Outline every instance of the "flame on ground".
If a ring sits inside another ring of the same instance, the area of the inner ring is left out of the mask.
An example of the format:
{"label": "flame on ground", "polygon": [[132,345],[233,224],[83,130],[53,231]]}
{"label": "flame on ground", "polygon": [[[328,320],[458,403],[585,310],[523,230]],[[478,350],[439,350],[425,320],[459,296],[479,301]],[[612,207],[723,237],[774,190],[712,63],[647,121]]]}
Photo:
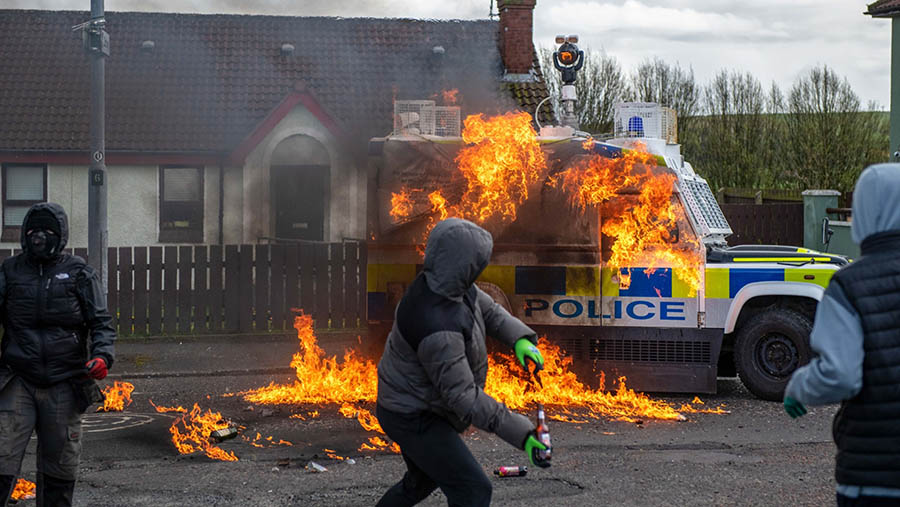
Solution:
{"label": "flame on ground", "polygon": [[678,411],[689,413],[698,413],[721,414],[729,414],[732,413],[721,406],[714,408],[698,408],[691,406],[691,404],[698,405],[706,405],[699,397],[695,397],[690,404],[682,404]]}
{"label": "flame on ground", "polygon": [[131,394],[134,390],[134,385],[127,382],[114,381],[114,384],[105,386],[102,391],[105,397],[103,405],[97,408],[98,412],[103,411],[107,412],[114,411],[122,411],[124,408],[132,403]]}
{"label": "flame on ground", "polygon": [[35,498],[36,494],[36,484],[23,478],[19,478],[11,495],[11,499],[17,501]]}
{"label": "flame on ground", "polygon": [[[606,392],[603,388],[593,389],[580,382],[571,370],[572,359],[563,355],[559,347],[541,338],[539,347],[545,360],[544,369],[541,373],[544,387],[536,390],[530,380],[523,378],[522,369],[511,354],[495,354],[489,357],[489,367],[485,392],[508,405],[513,410],[526,410],[538,403],[556,407],[550,417],[560,421],[578,423],[607,418],[634,422],[646,419],[671,420],[685,420],[679,410],[694,413],[708,411],[684,405],[678,410],[668,402],[653,399],[626,387],[624,378],[619,378],[614,392]],[[356,419],[363,429],[385,435],[376,417],[368,410],[357,405],[362,402],[374,402],[376,398],[377,372],[374,363],[358,358],[352,350],[346,353],[343,362],[338,362],[336,357],[325,358],[322,350],[317,344],[310,316],[302,314],[294,319],[301,347],[291,362],[297,373],[297,380],[287,385],[272,384],[262,388],[240,393],[248,401],[263,404],[339,404],[338,413],[347,418]],[[372,436],[358,450],[388,450],[399,453],[399,446],[379,436]],[[293,414],[292,418],[305,419],[299,414]],[[694,403],[703,403],[696,399]]]}
{"label": "flame on ground", "polygon": [[[358,357],[353,350],[348,350],[340,363],[335,356],[325,357],[324,351],[318,346],[311,317],[302,313],[295,318],[294,326],[300,341],[300,351],[294,354],[291,365],[295,370],[297,378],[292,384],[271,384],[265,387],[241,393],[247,401],[263,404],[324,404],[329,403],[342,404],[339,413],[345,417],[356,418],[364,429],[385,434],[374,416],[366,410],[355,407],[352,403],[375,401],[377,390],[377,371],[375,363]],[[400,448],[385,442],[378,437],[373,437],[384,443],[376,448],[389,449]],[[318,417],[318,411],[307,413],[311,417]],[[292,418],[305,419],[301,414],[293,414]]]}
{"label": "flame on ground", "polygon": [[242,434],[242,439],[254,447],[263,448],[275,446],[293,446],[293,443],[280,439],[275,441],[273,436],[263,438],[259,432],[257,432],[255,438],[251,439],[243,435]]}
{"label": "flame on ground", "polygon": [[188,411],[182,406],[175,406],[171,407],[159,406],[153,403],[152,399],[149,400],[149,402],[154,408],[157,412],[162,413],[167,413],[174,412],[181,413],[185,413]]}
{"label": "flame on ground", "polygon": [[300,351],[295,353],[290,364],[295,370],[297,379],[291,384],[281,385],[273,382],[268,386],[242,393],[247,401],[263,404],[313,404],[376,401],[377,375],[376,365],[372,362],[361,358],[351,348],[346,352],[342,362],[338,362],[336,356],[326,357],[323,350],[318,346],[313,330],[312,318],[308,315],[302,314],[295,318],[294,326],[297,331],[300,342]]}
{"label": "flame on ground", "polygon": [[[352,405],[348,403],[344,403],[338,412],[346,418],[356,418],[360,425],[367,431],[374,431],[381,434],[385,434],[377,419],[369,410]],[[358,450],[360,451],[369,450],[388,450],[395,453],[400,453],[400,448],[398,444],[394,443],[390,443],[379,437],[369,437],[369,444],[363,443]]]}
{"label": "flame on ground", "polygon": [[189,454],[194,452],[203,451],[209,458],[225,461],[237,461],[238,459],[233,452],[224,451],[224,450],[210,443],[210,436],[213,431],[229,428],[230,424],[222,419],[221,414],[207,410],[204,414],[196,402],[190,412],[185,413],[174,421],[170,429],[172,440],[180,454]]}
{"label": "flame on ground", "polygon": [[485,392],[506,404],[512,410],[522,410],[539,403],[548,406],[565,407],[571,415],[580,419],[589,418],[595,419],[608,418],[627,421],[634,421],[644,418],[664,420],[682,420],[686,419],[670,404],[661,400],[655,400],[626,387],[625,378],[619,378],[614,393],[585,386],[570,369],[572,362],[570,357],[563,356],[560,348],[541,337],[538,346],[545,361],[543,370],[540,374],[544,388],[536,388],[532,382],[521,375],[521,367],[512,355],[496,354],[489,357],[489,366]]}

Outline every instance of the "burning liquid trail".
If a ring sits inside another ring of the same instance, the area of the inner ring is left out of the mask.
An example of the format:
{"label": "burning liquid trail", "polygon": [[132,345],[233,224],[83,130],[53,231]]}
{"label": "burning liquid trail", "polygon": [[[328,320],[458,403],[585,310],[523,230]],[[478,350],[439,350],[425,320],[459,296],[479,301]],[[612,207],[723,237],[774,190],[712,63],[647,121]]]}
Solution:
{"label": "burning liquid trail", "polygon": [[127,382],[114,381],[114,384],[105,386],[102,391],[105,397],[103,406],[98,407],[97,411],[103,411],[107,412],[114,411],[121,411],[132,403],[131,394],[134,390],[134,385]]}
{"label": "burning liquid trail", "polygon": [[149,400],[149,402],[155,409],[157,412],[162,413],[178,412],[179,413],[186,413],[188,410],[181,406],[173,407],[158,406],[152,402],[152,399]]}
{"label": "burning liquid trail", "polygon": [[[609,418],[628,421],[643,419],[684,420],[684,416],[669,403],[651,398],[627,388],[624,379],[619,379],[615,392],[589,388],[579,381],[570,369],[572,359],[564,356],[559,348],[542,338],[539,345],[545,360],[543,376],[544,389],[534,390],[522,376],[521,369],[513,356],[504,354],[494,355],[489,358],[489,369],[485,391],[514,410],[525,410],[537,403],[557,407],[557,411],[567,415],[570,422]],[[339,413],[348,418],[355,418],[365,430],[385,434],[372,412],[356,405],[361,402],[374,402],[376,398],[377,374],[375,363],[360,358],[352,351],[348,351],[341,363],[334,357],[327,358],[317,344],[310,316],[300,315],[294,319],[300,342],[300,351],[294,354],[291,364],[297,372],[297,379],[291,384],[281,385],[273,383],[268,386],[241,393],[247,401],[264,404],[340,404]],[[399,448],[380,436],[373,436],[359,447],[359,451],[383,449],[399,452]],[[684,405],[680,410],[697,412],[688,405]]]}

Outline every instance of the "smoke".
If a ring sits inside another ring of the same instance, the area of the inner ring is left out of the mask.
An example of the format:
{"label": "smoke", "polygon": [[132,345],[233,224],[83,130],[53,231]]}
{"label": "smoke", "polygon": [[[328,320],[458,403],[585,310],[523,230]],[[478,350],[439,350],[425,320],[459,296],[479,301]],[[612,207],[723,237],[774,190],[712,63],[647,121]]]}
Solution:
{"label": "smoke", "polygon": [[[417,0],[304,0],[288,3],[283,0],[258,0],[250,3],[245,0],[107,0],[104,5],[107,11],[128,11],[157,12],[250,14],[304,16],[374,17],[383,18],[446,19],[483,19],[488,18],[489,0],[466,0],[450,2],[424,2]],[[62,10],[89,10],[91,0],[8,0],[7,7],[17,9]]]}

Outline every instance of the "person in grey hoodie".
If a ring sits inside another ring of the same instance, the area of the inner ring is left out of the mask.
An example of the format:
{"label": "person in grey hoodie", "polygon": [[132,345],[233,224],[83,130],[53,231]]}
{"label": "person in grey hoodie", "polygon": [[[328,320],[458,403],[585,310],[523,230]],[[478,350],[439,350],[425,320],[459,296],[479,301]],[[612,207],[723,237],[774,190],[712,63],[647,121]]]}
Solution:
{"label": "person in grey hoodie", "polygon": [[805,406],[842,402],[834,420],[833,435],[838,450],[836,458],[837,505],[900,505],[900,164],[879,164],[867,168],[860,177],[854,190],[852,210],[852,239],[861,246],[861,258],[835,273],[818,307],[810,340],[812,349],[818,354],[809,364],[797,370],[786,387],[783,407],[793,419],[806,414]]}
{"label": "person in grey hoodie", "polygon": [[546,449],[535,437],[533,424],[525,416],[515,413],[483,392],[488,364],[485,336],[489,335],[514,349],[518,360],[524,366],[527,358],[543,366],[534,331],[512,316],[473,283],[489,263],[493,244],[489,233],[471,222],[453,218],[438,222],[430,234],[426,246],[423,270],[410,285],[396,309],[394,323],[378,366],[378,389],[376,414],[385,433],[400,446],[408,470],[402,479],[385,493],[377,506],[414,506],[440,486],[451,506],[484,506],[490,504],[492,489],[490,481],[458,434],[471,425],[494,434],[531,456],[533,448]]}

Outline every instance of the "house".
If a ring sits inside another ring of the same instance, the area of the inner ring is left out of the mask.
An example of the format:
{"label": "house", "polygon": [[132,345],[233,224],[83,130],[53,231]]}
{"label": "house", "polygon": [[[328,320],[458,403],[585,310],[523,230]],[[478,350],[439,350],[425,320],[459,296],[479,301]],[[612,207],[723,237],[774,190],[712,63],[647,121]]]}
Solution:
{"label": "house", "polygon": [[868,5],[867,10],[864,14],[877,18],[890,18],[892,27],[891,68],[891,84],[890,145],[891,161],[900,161],[900,0],[879,0]]}
{"label": "house", "polygon": [[[395,100],[430,99],[460,107],[461,116],[521,109],[531,112],[547,94],[532,42],[532,13],[536,0],[499,0],[499,20],[458,21],[127,12],[109,12],[105,15],[112,48],[106,63],[106,163],[108,171],[109,246],[173,244],[242,244],[286,240],[338,241],[366,237],[367,141],[392,132]],[[30,204],[49,199],[67,208],[72,223],[70,247],[86,247],[89,150],[89,67],[76,26],[90,18],[86,11],[0,10],[0,154],[2,207],[0,249],[17,245],[23,213]],[[542,123],[550,119],[549,106],[541,110]]]}

